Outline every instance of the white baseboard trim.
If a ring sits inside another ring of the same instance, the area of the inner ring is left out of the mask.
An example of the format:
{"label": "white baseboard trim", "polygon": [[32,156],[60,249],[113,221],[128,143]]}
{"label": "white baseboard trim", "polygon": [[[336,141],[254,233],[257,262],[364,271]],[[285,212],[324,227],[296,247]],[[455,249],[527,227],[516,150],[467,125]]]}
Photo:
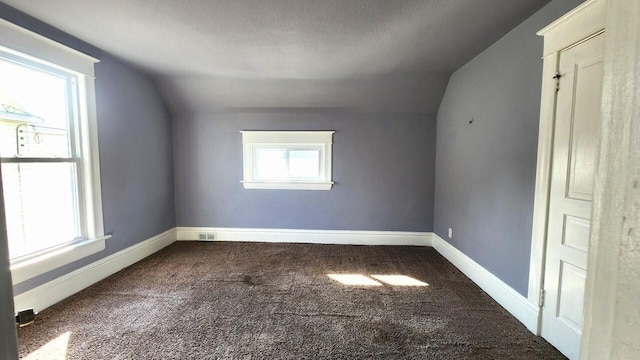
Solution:
{"label": "white baseboard trim", "polygon": [[505,309],[521,322],[534,334],[538,334],[539,307],[531,303],[527,299],[497,277],[456,248],[434,233],[432,239],[432,246],[443,256],[473,281]]}
{"label": "white baseboard trim", "polygon": [[229,241],[331,244],[360,245],[386,245],[431,246],[479,286],[532,332],[537,334],[539,308],[487,270],[434,233],[426,232],[323,230],[273,229],[189,227],[178,227],[167,231],[58,278],[14,297],[14,306],[16,310],[31,308],[40,311],[151,255],[176,241],[199,241],[199,234],[214,234],[215,238],[206,241]]}
{"label": "white baseboard trim", "polygon": [[176,227],[104,258],[44,284],[20,294],[14,297],[14,309],[18,310],[32,308],[38,312],[82,290],[160,250],[176,241]]}
{"label": "white baseboard trim", "polygon": [[335,230],[310,230],[288,229],[278,229],[224,228],[200,227],[177,227],[177,241],[198,241],[200,234],[213,234],[214,239],[201,239],[207,241],[226,241],[259,242],[300,243],[357,245],[388,245],[431,246],[432,232],[367,231]]}

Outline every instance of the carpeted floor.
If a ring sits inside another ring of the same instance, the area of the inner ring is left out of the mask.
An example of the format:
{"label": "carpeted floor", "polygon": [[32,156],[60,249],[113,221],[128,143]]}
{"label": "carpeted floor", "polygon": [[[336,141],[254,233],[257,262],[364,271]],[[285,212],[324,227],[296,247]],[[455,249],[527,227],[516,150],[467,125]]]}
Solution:
{"label": "carpeted floor", "polygon": [[[562,355],[542,339],[533,335],[467,278],[431,248],[284,244],[179,242],[40,313],[35,324],[18,330],[21,358],[36,359],[377,359],[564,359]],[[327,274],[346,274],[363,275],[346,277],[347,281],[365,281],[375,285],[345,285]],[[419,280],[429,286],[396,286],[398,279],[402,282]],[[375,275],[403,275],[407,277],[376,279]]]}

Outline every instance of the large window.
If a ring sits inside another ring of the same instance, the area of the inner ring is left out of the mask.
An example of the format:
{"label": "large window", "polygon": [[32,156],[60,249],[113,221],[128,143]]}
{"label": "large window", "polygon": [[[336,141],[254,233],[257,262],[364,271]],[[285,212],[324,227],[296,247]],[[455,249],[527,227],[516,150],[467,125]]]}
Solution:
{"label": "large window", "polygon": [[98,166],[93,85],[93,59],[2,20],[0,27],[3,37],[0,41],[0,155],[9,252],[14,283],[18,283],[59,266],[104,249]]}
{"label": "large window", "polygon": [[329,190],[332,186],[332,136],[334,132],[330,131],[281,132],[273,131],[242,131],[243,141],[243,159],[244,177],[243,184],[246,189],[287,189],[310,190]]}

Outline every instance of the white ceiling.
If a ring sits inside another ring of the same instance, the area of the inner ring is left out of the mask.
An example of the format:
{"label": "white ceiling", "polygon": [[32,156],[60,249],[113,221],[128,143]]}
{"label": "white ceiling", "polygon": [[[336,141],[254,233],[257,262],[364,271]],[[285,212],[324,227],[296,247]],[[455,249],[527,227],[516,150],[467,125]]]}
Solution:
{"label": "white ceiling", "polygon": [[450,74],[550,0],[108,0],[1,0],[7,4],[138,66],[155,76],[173,111],[211,111],[248,108],[347,108],[360,111],[403,111],[432,113],[436,111]]}

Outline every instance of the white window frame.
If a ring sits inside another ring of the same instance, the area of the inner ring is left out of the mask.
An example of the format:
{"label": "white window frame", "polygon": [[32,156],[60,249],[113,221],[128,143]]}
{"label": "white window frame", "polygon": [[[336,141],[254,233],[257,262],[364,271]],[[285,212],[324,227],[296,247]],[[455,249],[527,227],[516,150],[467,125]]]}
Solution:
{"label": "white window frame", "polygon": [[0,50],[23,59],[27,62],[34,62],[61,70],[75,75],[78,92],[78,132],[80,155],[77,173],[79,205],[79,214],[81,218],[82,237],[56,247],[12,260],[10,266],[13,284],[17,284],[105,249],[105,240],[111,237],[104,234],[102,206],[95,93],[95,81],[94,66],[99,60],[2,19],[0,19]]}
{"label": "white window frame", "polygon": [[[243,178],[241,182],[245,189],[267,189],[290,190],[330,190],[334,183],[332,179],[332,148],[334,131],[240,131],[242,135],[243,149]],[[286,151],[311,148],[320,150],[320,178],[311,180],[294,178],[278,181],[264,181],[256,178],[255,158],[257,149],[275,147],[287,149]]]}

